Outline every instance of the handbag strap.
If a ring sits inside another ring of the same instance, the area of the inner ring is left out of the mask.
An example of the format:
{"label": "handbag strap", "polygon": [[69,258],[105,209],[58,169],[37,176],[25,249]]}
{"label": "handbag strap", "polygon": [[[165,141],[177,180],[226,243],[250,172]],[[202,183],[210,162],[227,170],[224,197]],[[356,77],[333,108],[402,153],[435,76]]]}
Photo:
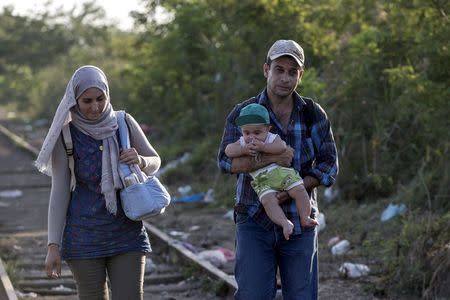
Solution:
{"label": "handbag strap", "polygon": [[[122,149],[129,149],[130,147],[130,141],[128,127],[126,123],[125,116],[126,115],[125,111],[117,111],[116,114],[118,127],[119,129],[119,147]],[[132,171],[129,166],[129,165],[122,163],[119,162],[119,174],[121,178],[123,184],[125,185],[125,177],[131,175]]]}
{"label": "handbag strap", "polygon": [[76,184],[76,179],[74,171],[74,165],[73,148],[73,144],[70,130],[69,123],[68,123],[63,126],[62,131],[62,136],[64,144],[64,146],[68,159],[68,164],[70,172],[70,190],[74,192]]}
{"label": "handbag strap", "polygon": [[117,111],[116,116],[117,116],[117,120],[119,131],[119,144],[122,149],[129,149],[130,147],[130,141],[128,127],[126,123],[125,116],[126,115],[125,111]]}

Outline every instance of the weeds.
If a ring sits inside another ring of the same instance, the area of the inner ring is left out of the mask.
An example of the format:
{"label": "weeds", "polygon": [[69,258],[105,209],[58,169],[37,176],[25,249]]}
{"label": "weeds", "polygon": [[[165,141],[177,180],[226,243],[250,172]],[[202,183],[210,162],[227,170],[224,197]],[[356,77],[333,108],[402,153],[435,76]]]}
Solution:
{"label": "weeds", "polygon": [[16,264],[17,266],[16,260],[11,258],[7,258],[3,257],[2,260],[4,264],[5,269],[11,281],[13,286],[15,286],[18,281],[20,280],[20,276],[17,270]]}

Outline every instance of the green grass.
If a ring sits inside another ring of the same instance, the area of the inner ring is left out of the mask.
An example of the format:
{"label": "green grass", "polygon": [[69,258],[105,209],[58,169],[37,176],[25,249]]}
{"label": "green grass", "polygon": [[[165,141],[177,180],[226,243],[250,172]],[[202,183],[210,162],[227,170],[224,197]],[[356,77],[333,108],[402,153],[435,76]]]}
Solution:
{"label": "green grass", "polygon": [[16,261],[14,258],[10,257],[2,257],[2,262],[3,260],[4,267],[13,286],[15,286],[17,282],[21,279],[16,267]]}
{"label": "green grass", "polygon": [[[381,199],[376,201],[358,203],[352,200],[341,200],[335,203],[318,205],[326,217],[326,229],[319,234],[320,259],[322,263],[331,264],[336,266],[345,261],[367,264],[371,270],[371,274],[377,277],[376,279],[363,281],[367,289],[378,296],[401,297],[424,297],[424,295],[432,295],[427,298],[433,299],[441,297],[447,291],[442,287],[448,285],[449,281],[447,273],[450,268],[450,213],[443,214],[427,212],[420,208],[412,209],[408,207],[408,211],[403,215],[399,215],[382,223],[379,216],[389,203],[390,199]],[[332,256],[327,245],[328,240],[336,235],[351,242],[351,250],[348,254],[337,257]],[[445,257],[438,263],[435,258],[440,256]],[[439,267],[440,264],[444,264],[447,268]],[[405,200],[407,205],[413,200]]]}

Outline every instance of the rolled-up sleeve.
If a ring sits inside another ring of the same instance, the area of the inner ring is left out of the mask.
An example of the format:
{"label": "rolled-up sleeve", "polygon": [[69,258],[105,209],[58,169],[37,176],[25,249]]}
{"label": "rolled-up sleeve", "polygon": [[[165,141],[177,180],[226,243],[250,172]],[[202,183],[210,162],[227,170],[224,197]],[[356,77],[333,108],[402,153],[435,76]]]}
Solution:
{"label": "rolled-up sleeve", "polygon": [[239,128],[235,124],[235,120],[239,113],[239,105],[236,105],[230,113],[226,119],[224,130],[221,142],[219,149],[217,160],[218,166],[221,172],[231,174],[231,169],[232,159],[226,156],[225,151],[226,146],[231,143],[235,142],[241,135]]}
{"label": "rolled-up sleeve", "polygon": [[330,122],[324,110],[316,103],[315,112],[316,116],[315,118],[316,122],[312,126],[311,131],[312,140],[314,145],[316,156],[315,163],[309,175],[310,175],[318,179],[321,184],[327,187],[331,186],[335,182],[338,171],[338,161],[337,150],[331,127]]}

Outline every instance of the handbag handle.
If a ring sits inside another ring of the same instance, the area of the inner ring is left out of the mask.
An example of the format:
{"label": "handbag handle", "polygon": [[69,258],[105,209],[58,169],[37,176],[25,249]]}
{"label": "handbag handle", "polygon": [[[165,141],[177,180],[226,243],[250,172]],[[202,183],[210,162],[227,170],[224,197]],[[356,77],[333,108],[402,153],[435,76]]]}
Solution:
{"label": "handbag handle", "polygon": [[[123,163],[119,163],[119,174],[125,187],[138,182],[145,182],[148,177],[142,172],[137,164],[128,165]],[[116,113],[118,126],[119,130],[119,146],[123,149],[128,149],[131,147],[130,144],[129,132],[125,117],[126,115],[125,111],[117,111]]]}

